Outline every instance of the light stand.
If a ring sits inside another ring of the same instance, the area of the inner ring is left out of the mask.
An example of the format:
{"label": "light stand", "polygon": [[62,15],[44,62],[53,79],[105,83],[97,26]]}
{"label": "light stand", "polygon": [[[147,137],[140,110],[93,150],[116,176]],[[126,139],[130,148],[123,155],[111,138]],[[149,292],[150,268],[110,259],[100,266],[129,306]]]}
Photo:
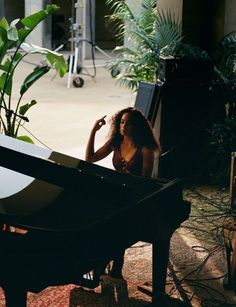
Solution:
{"label": "light stand", "polygon": [[[86,38],[85,28],[86,14],[84,0],[78,0],[75,4],[74,0],[72,1],[71,36],[71,53],[69,59],[69,70],[68,77],[67,88],[69,88],[71,83],[71,79],[73,78],[73,85],[76,87],[82,87],[84,84],[84,80],[78,76],[79,73],[88,75],[94,79],[96,75],[96,67],[95,63],[94,50],[97,50],[111,60],[113,58],[95,44],[93,38],[92,15],[92,7],[91,0],[87,2],[89,4],[90,32],[90,39]],[[91,46],[91,50],[93,63],[94,75],[90,74],[88,70],[89,66],[84,66],[85,50],[85,44],[89,44]]]}

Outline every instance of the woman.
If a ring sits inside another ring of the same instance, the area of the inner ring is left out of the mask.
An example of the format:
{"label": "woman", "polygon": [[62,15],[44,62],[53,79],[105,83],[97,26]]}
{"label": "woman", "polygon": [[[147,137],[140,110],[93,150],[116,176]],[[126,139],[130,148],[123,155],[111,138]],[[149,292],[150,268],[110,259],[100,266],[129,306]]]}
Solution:
{"label": "woman", "polygon": [[[104,158],[113,152],[113,158],[112,160],[114,168],[118,171],[125,173],[129,173],[133,175],[147,176],[151,176],[155,157],[160,154],[160,146],[158,142],[155,138],[151,127],[144,115],[139,110],[129,107],[120,111],[113,116],[108,140],[102,147],[95,151],[94,146],[96,132],[103,127],[106,123],[105,119],[106,115],[96,121],[91,131],[86,150],[86,155],[85,160],[89,162],[96,162]],[[122,278],[122,269],[124,261],[124,251],[114,259],[112,268],[110,275],[117,278]]]}
{"label": "woman", "polygon": [[91,131],[86,150],[86,155],[85,160],[89,162],[96,162],[106,157],[113,151],[113,164],[115,169],[122,172],[145,176],[151,176],[155,155],[160,154],[160,146],[153,134],[152,128],[147,120],[141,112],[135,108],[129,107],[120,111],[113,116],[108,141],[96,151],[94,151],[94,145],[96,132],[103,126],[106,124],[105,116],[96,121],[94,126]]}

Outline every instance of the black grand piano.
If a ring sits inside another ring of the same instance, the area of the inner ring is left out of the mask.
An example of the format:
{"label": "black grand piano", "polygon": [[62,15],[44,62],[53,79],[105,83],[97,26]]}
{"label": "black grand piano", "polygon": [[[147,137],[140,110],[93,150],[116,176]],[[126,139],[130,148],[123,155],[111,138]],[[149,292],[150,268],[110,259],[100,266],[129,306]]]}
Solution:
{"label": "black grand piano", "polygon": [[152,299],[154,303],[159,301],[161,296],[165,291],[165,284],[169,251],[169,243],[173,232],[179,227],[180,223],[187,219],[190,212],[190,204],[184,201],[182,195],[182,184],[180,180],[162,180],[124,174],[56,152],[6,136],[0,135],[0,225],[9,225],[27,230],[26,234],[0,230],[0,285],[3,289],[5,294],[7,307],[26,307],[27,291],[37,292],[50,285],[61,285],[71,283],[80,284],[83,274],[97,268],[99,264],[112,260],[117,253],[139,241],[151,242],[153,246],[153,280]]}

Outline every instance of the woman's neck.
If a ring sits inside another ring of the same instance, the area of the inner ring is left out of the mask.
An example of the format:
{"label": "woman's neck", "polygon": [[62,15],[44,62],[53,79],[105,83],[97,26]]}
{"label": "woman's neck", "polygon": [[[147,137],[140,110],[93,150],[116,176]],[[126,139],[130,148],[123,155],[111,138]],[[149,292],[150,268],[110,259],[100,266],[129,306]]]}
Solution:
{"label": "woman's neck", "polygon": [[134,143],[132,138],[128,136],[123,136],[123,138],[122,142],[125,146],[134,147],[135,147]]}

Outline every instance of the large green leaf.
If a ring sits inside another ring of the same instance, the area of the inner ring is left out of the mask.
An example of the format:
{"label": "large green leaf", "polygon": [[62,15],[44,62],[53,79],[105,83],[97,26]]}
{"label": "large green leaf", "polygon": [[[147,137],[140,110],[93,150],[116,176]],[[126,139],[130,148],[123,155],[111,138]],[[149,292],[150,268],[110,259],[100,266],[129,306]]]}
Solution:
{"label": "large green leaf", "polygon": [[[0,87],[1,91],[3,91],[9,96],[11,94],[12,88],[12,78],[7,76],[8,75],[4,72],[0,77]],[[6,83],[7,81],[7,85]]]}
{"label": "large green leaf", "polygon": [[25,115],[25,114],[31,107],[37,103],[37,102],[36,100],[32,100],[30,103],[26,103],[26,104],[21,106],[19,110],[19,114],[21,115]]}
{"label": "large green leaf", "polygon": [[8,40],[15,41],[17,41],[19,37],[18,36],[18,32],[16,26],[16,25],[19,21],[21,19],[16,19],[12,21],[8,29],[7,30],[7,36]]}
{"label": "large green leaf", "polygon": [[8,30],[9,24],[5,17],[3,17],[0,21],[0,28],[5,29],[6,32],[7,28]]}
{"label": "large green leaf", "polygon": [[7,30],[9,26],[9,25],[5,17],[0,20],[0,64],[7,50],[7,46],[6,44],[7,38]]}
{"label": "large green leaf", "polygon": [[51,69],[47,66],[43,66],[35,69],[32,73],[27,76],[22,85],[20,91],[21,96],[24,95],[24,94],[35,81],[36,81],[49,71]]}
{"label": "large green leaf", "polygon": [[47,17],[48,17],[48,13],[44,10],[41,10],[33,14],[22,19],[21,18],[21,23],[26,27],[31,30],[36,26],[43,20]]}
{"label": "large green leaf", "polygon": [[36,26],[50,15],[57,11],[60,8],[56,5],[54,4],[46,6],[46,9],[42,10],[39,11],[20,20],[20,21],[24,27],[24,28],[18,30],[18,33],[20,42],[23,42],[24,40],[29,34]]}
{"label": "large green leaf", "polygon": [[18,32],[16,26],[17,22],[18,24],[19,19],[16,19],[11,22],[10,27],[8,21],[4,18],[2,18],[0,22],[0,64],[6,55],[8,50],[13,48],[16,47],[18,40]]}
{"label": "large green leaf", "polygon": [[16,138],[23,141],[34,144],[33,140],[29,137],[25,135],[21,135],[23,136],[17,136]]}
{"label": "large green leaf", "polygon": [[57,5],[53,4],[52,5],[48,5],[45,10],[41,10],[33,14],[22,19],[21,18],[21,23],[26,27],[32,30],[35,26],[36,26],[42,21],[50,15],[57,11],[59,8]]}
{"label": "large green leaf", "polygon": [[47,59],[53,68],[58,72],[60,77],[63,77],[68,70],[68,66],[63,56],[59,54],[55,54],[54,52],[49,51],[47,55],[46,56]]}
{"label": "large green leaf", "polygon": [[25,55],[23,55],[19,52],[18,52],[14,54],[14,58],[12,59],[11,57],[13,67],[14,67],[21,61],[24,56]]}
{"label": "large green leaf", "polygon": [[5,17],[1,19],[0,22],[0,41],[1,43],[0,42],[1,46],[3,42],[5,42],[7,38],[7,30],[9,26],[9,25]]}
{"label": "large green leaf", "polygon": [[11,63],[10,59],[7,59],[3,65],[0,65],[0,69],[6,72],[8,72],[10,68]]}
{"label": "large green leaf", "polygon": [[48,50],[50,49],[40,47],[33,44],[22,43],[21,47],[25,52],[30,53],[38,53],[46,55],[47,60],[48,60],[52,67],[56,69],[60,76],[61,77],[65,76],[64,75],[68,70],[68,66],[62,54],[58,53],[54,51]]}
{"label": "large green leaf", "polygon": [[25,38],[29,35],[32,30],[28,28],[22,28],[18,30],[19,41],[22,42],[23,42]]}
{"label": "large green leaf", "polygon": [[12,72],[17,64],[20,62],[23,57],[24,56],[20,53],[16,53],[13,59],[11,58],[5,59],[7,60],[3,63],[5,64],[0,65],[0,69],[6,72],[12,73]]}

